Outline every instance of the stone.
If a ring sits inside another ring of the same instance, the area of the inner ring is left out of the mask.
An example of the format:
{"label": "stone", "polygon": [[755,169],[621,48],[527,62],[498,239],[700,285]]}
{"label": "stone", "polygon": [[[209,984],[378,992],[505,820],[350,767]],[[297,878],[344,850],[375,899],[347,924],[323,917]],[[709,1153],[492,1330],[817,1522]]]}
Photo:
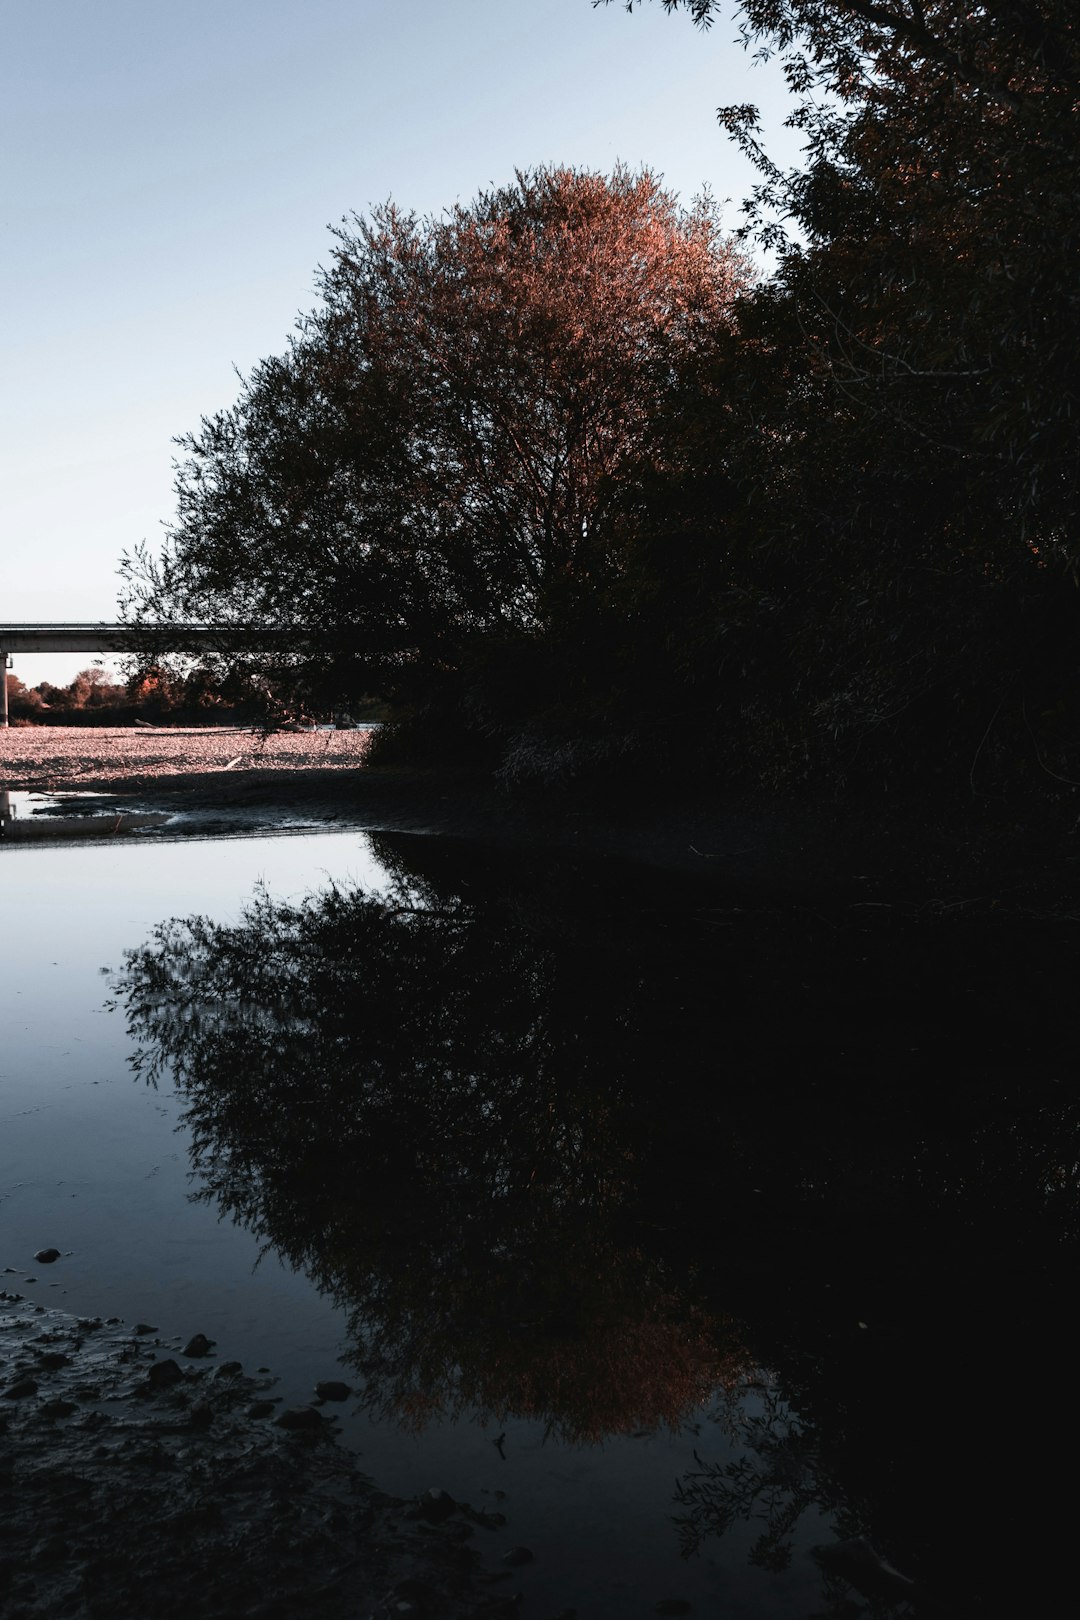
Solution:
{"label": "stone", "polygon": [[521,1545],[510,1550],[502,1556],[502,1562],[510,1567],[519,1567],[535,1561],[535,1554],[528,1548]]}
{"label": "stone", "polygon": [[29,1397],[37,1393],[39,1384],[31,1377],[23,1377],[12,1382],[2,1393],[4,1399],[17,1400]]}
{"label": "stone", "polygon": [[153,1364],[148,1370],[147,1383],[151,1388],[163,1388],[171,1386],[182,1380],[183,1374],[178,1364],[173,1359],[167,1359]]}
{"label": "stone", "polygon": [[321,1401],[342,1402],[348,1399],[352,1393],[352,1387],[341,1381],[328,1380],[318,1382],[315,1386],[316,1397]]}
{"label": "stone", "polygon": [[70,1358],[66,1353],[54,1352],[42,1352],[37,1358],[40,1367],[45,1370],[56,1370],[70,1364]]}
{"label": "stone", "polygon": [[143,1336],[158,1332],[157,1328],[144,1322],[140,1322],[135,1325],[134,1332],[136,1335]]}
{"label": "stone", "polygon": [[321,1428],[323,1421],[319,1412],[312,1407],[286,1409],[275,1421],[277,1426],[289,1431],[300,1432],[310,1432]]}
{"label": "stone", "polygon": [[78,1410],[77,1402],[60,1398],[56,1398],[42,1403],[39,1409],[42,1416],[48,1419],[53,1420],[69,1416]]}
{"label": "stone", "polygon": [[210,1354],[215,1341],[211,1340],[201,1333],[196,1333],[187,1343],[184,1347],[182,1353],[186,1356],[193,1358],[201,1358]]}
{"label": "stone", "polygon": [[51,1264],[58,1260],[61,1256],[59,1250],[53,1247],[38,1250],[34,1255],[35,1262],[42,1264]]}
{"label": "stone", "polygon": [[261,1419],[271,1416],[274,1410],[274,1402],[270,1400],[261,1400],[253,1403],[247,1408],[247,1416],[251,1419]]}
{"label": "stone", "polygon": [[431,1488],[422,1495],[408,1512],[407,1516],[411,1519],[418,1519],[430,1523],[442,1523],[458,1509],[458,1503],[445,1490],[438,1488]]}

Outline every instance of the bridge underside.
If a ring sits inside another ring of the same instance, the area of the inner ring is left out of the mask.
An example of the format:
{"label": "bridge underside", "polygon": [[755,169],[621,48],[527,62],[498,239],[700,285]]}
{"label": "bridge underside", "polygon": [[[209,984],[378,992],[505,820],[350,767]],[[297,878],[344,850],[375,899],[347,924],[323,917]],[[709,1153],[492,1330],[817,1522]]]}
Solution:
{"label": "bridge underside", "polygon": [[[132,633],[128,627],[114,623],[97,622],[78,624],[0,624],[0,729],[8,726],[7,668],[9,655],[16,653],[113,653],[133,650]],[[196,653],[202,650],[223,651],[231,648],[268,651],[281,649],[298,650],[298,638],[285,630],[261,629],[227,631],[202,625],[169,625],[161,627],[161,645],[177,653]]]}

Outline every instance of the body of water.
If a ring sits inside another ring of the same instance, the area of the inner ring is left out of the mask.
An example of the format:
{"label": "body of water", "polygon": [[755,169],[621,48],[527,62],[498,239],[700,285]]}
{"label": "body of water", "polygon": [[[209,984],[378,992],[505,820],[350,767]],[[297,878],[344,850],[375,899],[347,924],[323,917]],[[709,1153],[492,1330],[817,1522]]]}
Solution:
{"label": "body of water", "polygon": [[[211,1336],[225,1356],[275,1370],[289,1402],[309,1400],[316,1379],[344,1376],[358,1391],[340,1426],[380,1486],[407,1496],[434,1487],[508,1516],[506,1532],[482,1532],[490,1556],[524,1543],[536,1558],[518,1577],[532,1616],[620,1620],[681,1599],[696,1612],[755,1618],[902,1612],[913,1592],[929,1613],[989,1612],[1001,1590],[1036,1588],[1057,1554],[1047,1471],[1076,1430],[1068,1351],[1078,1231],[1075,1072],[1067,1006],[1069,930],[848,911],[835,918],[783,906],[756,911],[625,868],[480,850],[443,841],[339,834],[5,850],[0,861],[5,957],[0,987],[0,1263],[7,1285],[46,1305]],[[47,1245],[63,1254],[51,1268],[30,1258]]]}

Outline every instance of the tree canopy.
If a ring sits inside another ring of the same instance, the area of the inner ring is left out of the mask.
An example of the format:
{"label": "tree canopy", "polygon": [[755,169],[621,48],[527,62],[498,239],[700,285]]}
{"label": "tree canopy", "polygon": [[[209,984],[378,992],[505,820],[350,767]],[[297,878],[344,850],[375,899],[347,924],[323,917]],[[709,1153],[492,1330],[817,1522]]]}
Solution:
{"label": "tree canopy", "polygon": [[[686,210],[648,173],[540,169],[431,219],[385,207],[341,226],[314,312],[300,320],[288,348],[246,378],[238,402],[182,441],[177,516],[163,556],[127,560],[131,620],[275,625],[296,636],[295,678],[309,704],[378,694],[421,721],[414,738],[473,738],[512,779],[693,762],[693,769],[763,780],[947,777],[976,789],[1003,775],[1071,790],[1080,738],[1080,465],[1074,423],[1080,412],[1079,42],[1064,0],[884,0],[739,0],[746,48],[782,59],[805,159],[786,173],[770,159],[753,105],[722,106],[719,120],[759,169],[738,237],[773,250],[773,271],[757,278],[707,202]],[[660,0],[706,27],[720,12],[714,0]]]}
{"label": "tree canopy", "polygon": [[233,408],[208,419],[183,441],[177,480],[178,516],[162,558],[129,558],[129,613],[137,620],[279,625],[296,631],[323,673],[345,685],[410,681],[459,668],[476,640],[541,636],[570,602],[595,595],[620,568],[618,490],[621,470],[642,458],[681,370],[714,335],[748,276],[744,259],[723,237],[709,201],[685,211],[651,174],[618,169],[610,176],[553,167],[536,170],[434,218],[420,219],[388,204],[368,218],[353,216],[337,231],[330,265],[319,274],[320,306],[300,321],[286,352],[257,366]]}
{"label": "tree canopy", "polygon": [[[1072,9],[1060,0],[999,0],[976,8],[952,0],[739,0],[739,31],[748,50],[781,59],[793,102],[788,122],[805,135],[804,162],[786,173],[771,160],[754,105],[721,106],[718,118],[759,169],[742,230],[776,249],[776,269],[741,312],[741,394],[755,400],[756,444],[776,447],[763,470],[751,430],[724,451],[742,489],[754,493],[737,564],[719,584],[710,640],[727,663],[752,672],[728,697],[728,725],[745,755],[771,737],[760,763],[771,775],[826,761],[833,775],[898,744],[907,768],[988,767],[999,753],[1015,768],[1075,776],[1065,762],[1080,736],[1075,705],[1080,462],[1073,423],[1080,408],[1080,301],[1077,297],[1080,47]],[[715,0],[660,0],[705,27],[722,14]],[[734,540],[727,520],[712,532],[728,565]]]}

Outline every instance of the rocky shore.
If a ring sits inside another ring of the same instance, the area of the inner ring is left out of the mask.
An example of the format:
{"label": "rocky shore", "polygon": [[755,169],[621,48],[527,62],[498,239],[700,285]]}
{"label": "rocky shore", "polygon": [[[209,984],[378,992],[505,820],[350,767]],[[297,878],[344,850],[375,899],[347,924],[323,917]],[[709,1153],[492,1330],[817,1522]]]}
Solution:
{"label": "rocky shore", "polygon": [[519,1600],[509,1588],[521,1549],[513,1549],[501,1515],[477,1513],[436,1488],[411,1504],[380,1492],[335,1438],[334,1404],[350,1392],[335,1382],[317,1385],[310,1405],[286,1409],[273,1393],[275,1381],[265,1367],[251,1372],[219,1355],[201,1334],[184,1341],[162,1339],[151,1324],[77,1318],[35,1305],[10,1289],[1,1289],[0,1311],[0,1609],[7,1620],[238,1620],[367,1620],[510,1620]]}

